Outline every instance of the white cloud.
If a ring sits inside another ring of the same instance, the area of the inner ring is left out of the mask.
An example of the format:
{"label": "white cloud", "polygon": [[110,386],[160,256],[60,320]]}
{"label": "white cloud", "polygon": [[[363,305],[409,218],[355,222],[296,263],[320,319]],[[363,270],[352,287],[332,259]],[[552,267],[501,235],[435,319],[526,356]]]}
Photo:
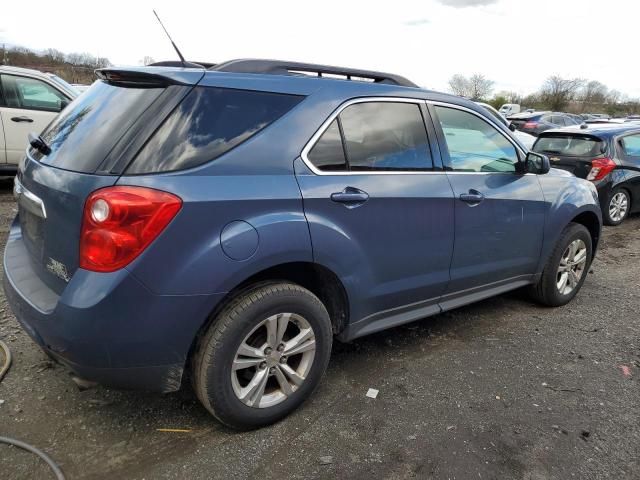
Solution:
{"label": "white cloud", "polygon": [[460,8],[487,5],[497,2],[499,0],[435,0],[445,5]]}
{"label": "white cloud", "polygon": [[506,89],[527,93],[536,90],[550,74],[595,79],[634,97],[640,97],[640,64],[636,63],[637,19],[640,15],[640,3],[626,0],[537,0],[533,2],[502,0],[476,8],[453,8],[444,4],[453,0],[394,1],[391,7],[363,1],[325,0],[313,3],[288,0],[273,2],[209,2],[157,0],[113,1],[100,6],[77,0],[32,0],[27,4],[5,0],[0,17],[0,40],[36,48],[56,48],[67,52],[85,51],[97,56],[105,56],[117,64],[139,64],[146,54],[157,60],[175,59],[176,55],[150,10],[155,8],[183,53],[189,59],[214,62],[243,57],[278,58],[395,72],[427,87],[446,91],[448,78],[457,73],[468,75],[477,72],[495,81],[497,90]]}

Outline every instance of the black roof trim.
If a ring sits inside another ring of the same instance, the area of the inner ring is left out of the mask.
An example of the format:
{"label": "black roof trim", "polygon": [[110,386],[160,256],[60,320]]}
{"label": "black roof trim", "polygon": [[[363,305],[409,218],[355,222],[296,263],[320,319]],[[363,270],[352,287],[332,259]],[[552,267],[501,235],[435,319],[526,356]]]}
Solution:
{"label": "black roof trim", "polygon": [[251,73],[285,75],[294,75],[297,73],[305,73],[314,74],[320,78],[324,74],[345,76],[347,80],[351,80],[351,77],[357,77],[369,79],[376,83],[380,83],[410,87],[419,87],[404,77],[394,74],[325,65],[276,60],[246,59],[238,59],[221,63],[209,68],[211,70],[216,71],[242,73]]}

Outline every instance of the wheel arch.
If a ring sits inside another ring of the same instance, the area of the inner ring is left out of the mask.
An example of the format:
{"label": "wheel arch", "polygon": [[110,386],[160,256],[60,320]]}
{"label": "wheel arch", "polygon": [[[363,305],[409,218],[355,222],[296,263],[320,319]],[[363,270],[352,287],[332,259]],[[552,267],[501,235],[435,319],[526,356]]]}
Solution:
{"label": "wheel arch", "polygon": [[598,217],[594,212],[588,211],[584,211],[576,216],[571,220],[571,223],[577,223],[583,225],[589,232],[591,237],[592,243],[592,249],[594,256],[596,251],[599,244],[601,233],[601,228],[600,221]]}

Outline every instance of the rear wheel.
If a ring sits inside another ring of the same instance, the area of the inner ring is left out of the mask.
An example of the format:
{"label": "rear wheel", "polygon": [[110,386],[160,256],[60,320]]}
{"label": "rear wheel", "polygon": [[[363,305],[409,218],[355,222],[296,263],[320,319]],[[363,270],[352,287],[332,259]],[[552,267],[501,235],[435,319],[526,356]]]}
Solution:
{"label": "rear wheel", "polygon": [[607,206],[603,212],[603,219],[605,224],[612,226],[616,226],[622,223],[628,215],[630,209],[631,201],[629,194],[625,189],[619,188],[615,188],[611,192]]}
{"label": "rear wheel", "polygon": [[202,404],[221,422],[233,428],[246,430],[270,424],[286,416],[308,398],[318,384],[329,361],[332,339],[332,331],[328,313],[318,298],[309,291],[295,284],[282,282],[258,285],[236,298],[218,315],[201,341],[194,357],[193,376],[194,389]]}
{"label": "rear wheel", "polygon": [[563,231],[557,244],[549,258],[538,283],[531,288],[532,297],[539,302],[548,306],[562,306],[571,301],[582,287],[592,260],[592,241],[589,231],[581,224],[571,223]]}

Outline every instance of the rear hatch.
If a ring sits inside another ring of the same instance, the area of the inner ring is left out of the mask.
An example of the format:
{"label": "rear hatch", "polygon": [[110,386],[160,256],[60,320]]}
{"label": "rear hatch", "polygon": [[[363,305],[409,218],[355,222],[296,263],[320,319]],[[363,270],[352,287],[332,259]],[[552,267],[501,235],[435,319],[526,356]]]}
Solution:
{"label": "rear hatch", "polygon": [[[56,293],[60,295],[79,265],[79,237],[85,200],[92,191],[115,184],[135,149],[139,147],[150,134],[149,130],[166,115],[172,104],[179,102],[190,88],[153,75],[120,73],[97,82],[83,95],[74,100],[40,135],[47,147],[30,148],[17,173],[15,190],[18,201],[19,219],[24,247],[39,278]],[[203,75],[199,72],[196,81]]]}
{"label": "rear hatch", "polygon": [[545,132],[540,135],[532,148],[533,151],[544,154],[548,156],[552,167],[562,169],[573,173],[576,177],[583,178],[587,178],[592,167],[592,162],[594,159],[601,158],[606,155],[607,149],[606,143],[596,136],[578,133],[556,132],[549,133]]}
{"label": "rear hatch", "polygon": [[540,116],[539,114],[534,115],[530,114],[518,114],[511,116],[507,117],[516,128],[518,130],[522,131],[524,126],[527,122],[539,120]]}

